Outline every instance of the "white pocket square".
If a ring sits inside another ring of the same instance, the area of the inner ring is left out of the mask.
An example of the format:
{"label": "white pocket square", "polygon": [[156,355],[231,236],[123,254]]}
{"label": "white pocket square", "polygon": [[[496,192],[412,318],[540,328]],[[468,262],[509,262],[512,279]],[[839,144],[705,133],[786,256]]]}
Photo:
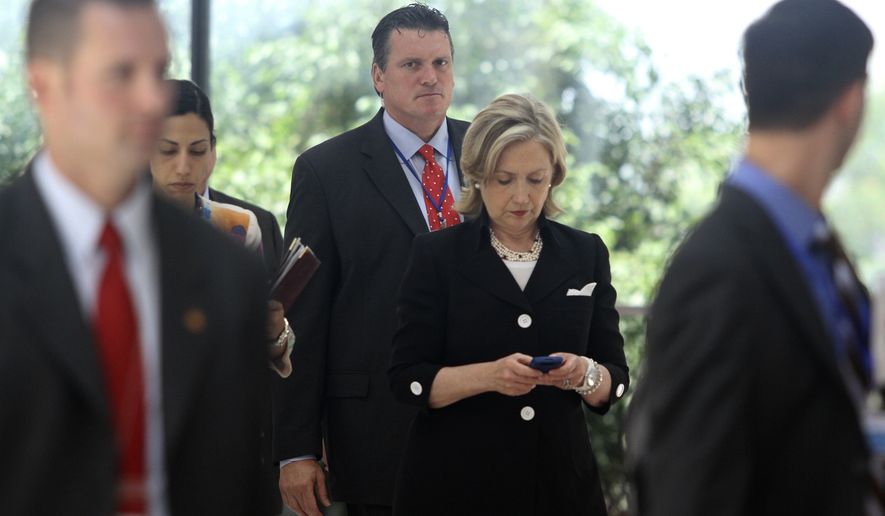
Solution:
{"label": "white pocket square", "polygon": [[577,289],[569,289],[567,292],[567,296],[591,296],[596,286],[596,282],[591,282],[593,283],[589,283],[579,290]]}

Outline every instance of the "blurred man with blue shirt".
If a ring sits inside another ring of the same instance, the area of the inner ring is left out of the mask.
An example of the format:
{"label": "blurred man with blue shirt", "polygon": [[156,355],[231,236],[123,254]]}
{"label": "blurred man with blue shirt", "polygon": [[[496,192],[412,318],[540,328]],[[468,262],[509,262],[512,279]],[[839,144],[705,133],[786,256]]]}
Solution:
{"label": "blurred man with blue shirt", "polygon": [[630,410],[628,439],[637,513],[645,515],[771,515],[794,514],[839,515],[880,514],[881,500],[862,426],[863,404],[870,385],[869,300],[820,209],[823,194],[856,138],[864,110],[867,61],[874,42],[869,28],[849,9],[835,0],[782,0],[745,31],[743,46],[745,97],[750,117],[746,154],[723,185],[718,203],[680,247],[663,279],[649,315],[645,371]]}

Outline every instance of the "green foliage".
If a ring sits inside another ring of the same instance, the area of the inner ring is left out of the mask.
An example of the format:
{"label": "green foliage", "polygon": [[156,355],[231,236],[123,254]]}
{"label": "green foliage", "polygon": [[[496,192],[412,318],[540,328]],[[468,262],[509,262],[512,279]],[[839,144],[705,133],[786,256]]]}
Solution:
{"label": "green foliage", "polygon": [[364,1],[306,6],[299,14],[299,23],[230,54],[226,60],[215,63],[212,72],[212,98],[216,115],[219,161],[211,182],[219,188],[257,203],[277,214],[282,225],[288,199],[291,166],[300,152],[369,118],[378,107],[370,77],[371,49],[368,38],[377,20],[366,13],[385,12],[398,6],[393,2]]}
{"label": "green foliage", "polygon": [[8,53],[0,48],[0,106],[3,106],[3,115],[0,119],[0,185],[19,175],[40,145],[39,130],[36,119],[31,109],[23,77],[20,53]]}
{"label": "green foliage", "polygon": [[873,285],[876,278],[885,277],[885,211],[882,206],[885,195],[885,149],[882,144],[885,139],[885,127],[881,122],[885,117],[885,90],[879,90],[868,99],[866,121],[858,141],[847,162],[835,180],[825,200],[826,211],[842,236],[849,251],[856,257],[860,274],[868,285]]}

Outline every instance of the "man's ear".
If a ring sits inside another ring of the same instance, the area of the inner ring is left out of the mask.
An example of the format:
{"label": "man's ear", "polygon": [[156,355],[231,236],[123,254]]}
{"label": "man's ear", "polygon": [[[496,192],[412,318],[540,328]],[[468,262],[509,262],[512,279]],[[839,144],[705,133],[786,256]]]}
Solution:
{"label": "man's ear", "polygon": [[865,105],[866,89],[866,80],[861,79],[854,82],[845,88],[836,101],[833,107],[834,114],[841,125],[846,126],[855,126],[858,122],[857,118],[862,116]]}
{"label": "man's ear", "polygon": [[62,90],[63,76],[64,71],[61,64],[50,59],[40,58],[34,58],[28,65],[28,88],[31,94],[31,98],[38,110],[43,111],[56,102],[56,98]]}
{"label": "man's ear", "polygon": [[32,100],[37,108],[41,110],[51,99],[52,84],[56,73],[53,69],[55,64],[45,59],[37,58],[28,63],[27,68],[28,87]]}
{"label": "man's ear", "polygon": [[379,95],[383,96],[384,82],[384,72],[377,63],[373,63],[371,72],[373,83],[375,89]]}

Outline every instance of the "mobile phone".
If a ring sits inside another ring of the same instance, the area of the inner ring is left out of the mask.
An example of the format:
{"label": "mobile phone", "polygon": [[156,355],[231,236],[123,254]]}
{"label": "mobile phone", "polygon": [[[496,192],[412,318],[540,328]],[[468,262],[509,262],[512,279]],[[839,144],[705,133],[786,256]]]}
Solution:
{"label": "mobile phone", "polygon": [[536,357],[533,357],[529,365],[531,367],[546,373],[553,369],[560,367],[563,363],[563,357],[559,356],[540,356]]}

